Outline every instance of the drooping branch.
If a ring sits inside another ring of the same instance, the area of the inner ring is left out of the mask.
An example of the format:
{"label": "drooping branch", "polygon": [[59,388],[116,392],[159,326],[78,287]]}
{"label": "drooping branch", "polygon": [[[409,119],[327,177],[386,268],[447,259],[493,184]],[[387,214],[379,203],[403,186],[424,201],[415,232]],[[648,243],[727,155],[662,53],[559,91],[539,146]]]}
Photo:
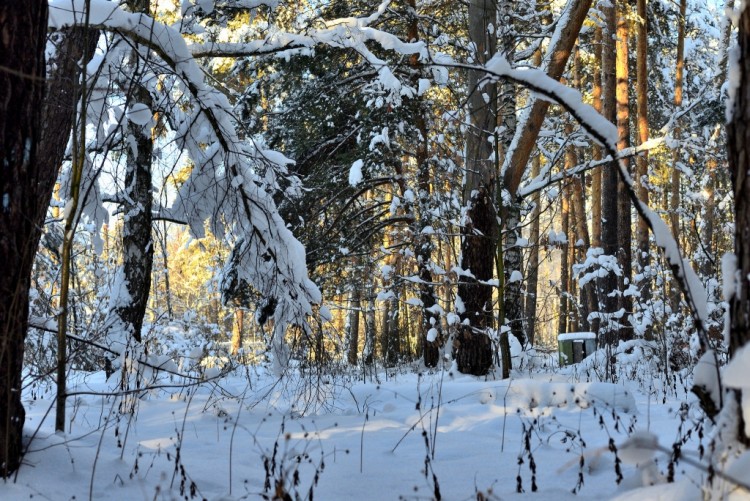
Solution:
{"label": "drooping branch", "polygon": [[580,92],[564,85],[539,69],[513,69],[502,55],[497,55],[483,67],[489,76],[496,79],[507,78],[525,87],[550,101],[558,104],[571,114],[586,132],[604,148],[605,152],[613,158],[618,158],[617,165],[619,174],[625,185],[629,196],[638,214],[645,222],[654,236],[655,243],[664,253],[689,306],[702,347],[708,349],[709,341],[706,329],[707,319],[707,294],[697,275],[688,262],[683,258],[678,245],[663,220],[638,198],[632,178],[618,156],[617,146],[618,134],[616,126],[609,122],[591,106],[584,103]]}

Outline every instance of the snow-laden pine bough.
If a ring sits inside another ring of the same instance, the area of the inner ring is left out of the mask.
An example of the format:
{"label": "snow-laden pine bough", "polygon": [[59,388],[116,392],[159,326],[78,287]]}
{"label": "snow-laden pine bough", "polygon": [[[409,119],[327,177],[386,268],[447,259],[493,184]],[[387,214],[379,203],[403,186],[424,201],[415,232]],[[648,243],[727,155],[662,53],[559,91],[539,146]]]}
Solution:
{"label": "snow-laden pine bough", "polygon": [[[416,89],[403,85],[393,74],[386,63],[370,51],[364,42],[373,41],[383,48],[405,55],[417,54],[422,59],[427,59],[428,50],[422,42],[405,43],[393,35],[371,27],[382,15],[390,2],[383,0],[372,15],[362,18],[344,18],[324,22],[320,28],[298,33],[274,32],[263,39],[244,43],[200,43],[189,46],[178,29],[160,22],[149,15],[124,11],[117,3],[106,0],[50,0],[49,28],[53,31],[78,25],[110,33],[149,49],[146,59],[150,67],[141,82],[150,86],[157,109],[144,111],[160,112],[175,133],[179,149],[186,152],[195,166],[179,189],[172,208],[158,210],[160,216],[187,223],[195,236],[204,237],[206,224],[215,237],[234,243],[232,257],[224,269],[225,283],[250,285],[265,302],[260,315],[275,322],[272,337],[273,359],[278,372],[285,370],[290,354],[284,339],[286,327],[297,324],[308,330],[305,319],[322,300],[320,291],[308,277],[304,248],[287,227],[278,212],[273,195],[282,191],[291,196],[299,192],[300,182],[287,168],[294,162],[279,153],[265,148],[259,141],[242,133],[228,97],[209,83],[195,58],[216,56],[239,57],[308,49],[320,44],[353,50],[377,70],[378,84],[395,104],[401,97],[416,94]],[[86,114],[100,119],[96,128],[100,137],[125,121],[141,120],[140,102],[105,110],[106,95],[96,100],[97,112]],[[260,0],[225,2],[237,8],[253,8],[262,4],[273,8],[278,2]],[[117,57],[105,53],[89,66],[88,73],[96,73],[102,65],[112,64]],[[191,4],[183,2],[183,16],[190,18]],[[130,50],[126,42],[120,50]]]}

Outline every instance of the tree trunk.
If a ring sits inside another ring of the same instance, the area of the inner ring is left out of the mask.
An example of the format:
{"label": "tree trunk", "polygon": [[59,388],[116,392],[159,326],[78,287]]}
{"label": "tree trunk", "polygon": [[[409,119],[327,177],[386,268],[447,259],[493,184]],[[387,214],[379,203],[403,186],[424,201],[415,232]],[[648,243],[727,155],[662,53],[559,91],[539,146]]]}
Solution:
{"label": "tree trunk", "polygon": [[[528,343],[533,346],[535,341],[535,331],[537,304],[538,284],[540,221],[539,221],[541,210],[541,191],[536,191],[532,196],[532,202],[533,208],[530,216],[531,220],[529,234],[527,285],[526,291],[525,304],[526,338]],[[534,178],[539,175],[541,167],[540,159],[537,155],[532,161],[531,177]]]}
{"label": "tree trunk", "polygon": [[[602,115],[611,122],[616,122],[616,111],[615,44],[614,37],[616,29],[616,15],[614,5],[600,7],[605,21],[602,33]],[[618,167],[614,162],[604,167],[602,178],[602,230],[601,243],[605,255],[616,256],[618,249],[618,208],[617,197],[611,195],[617,193],[618,187]],[[601,278],[599,288],[604,296],[603,300],[604,312],[609,315],[614,314],[618,308],[617,296],[610,294],[617,290],[617,277],[613,273],[609,273]],[[612,344],[616,343],[617,331],[613,328],[611,319],[603,325],[605,342]]]}
{"label": "tree trunk", "polygon": [[[570,180],[571,198],[570,209],[573,216],[572,241],[569,262],[571,266],[578,262],[585,262],[587,251],[591,246],[590,234],[588,229],[585,196],[584,175],[574,175]],[[591,312],[596,310],[594,283],[590,282],[582,288],[578,288],[579,306],[575,310],[575,331],[590,331],[588,317]],[[581,60],[578,45],[576,44],[574,59],[574,88],[581,90]],[[579,157],[576,147],[571,147],[566,160],[571,166],[577,165]],[[577,284],[572,273],[570,273],[570,286],[571,294],[576,288]]]}
{"label": "tree trunk", "polygon": [[0,104],[0,163],[4,172],[0,177],[0,259],[4,271],[0,275],[0,476],[6,478],[19,467],[22,453],[22,436],[25,414],[21,399],[24,341],[28,326],[29,293],[31,272],[47,208],[57,172],[56,167],[38,160],[45,75],[45,54],[48,10],[46,0],[31,0],[24,2],[0,0]]}
{"label": "tree trunk", "polygon": [[238,307],[235,311],[234,318],[231,342],[231,354],[235,356],[238,354],[243,343],[244,333],[244,317],[245,311]]}
{"label": "tree trunk", "polygon": [[[686,0],[680,0],[678,22],[678,32],[675,74],[674,106],[676,112],[682,105],[684,66],[685,22],[686,8],[687,4]],[[679,220],[680,194],[680,174],[678,166],[680,159],[680,150],[677,146],[673,151],[671,179],[671,187],[669,201],[669,212],[671,229],[675,240],[679,246],[680,241]],[[678,287],[671,287],[670,292],[671,305],[673,313],[678,313],[681,295]],[[674,141],[680,141],[681,127],[676,125],[673,132]]]}
{"label": "tree trunk", "polygon": [[[504,286],[501,290],[501,299],[503,303],[501,320],[510,328],[510,332],[523,347],[527,342],[523,326],[524,312],[522,294],[522,280],[510,280],[514,273],[520,273],[523,265],[522,249],[517,243],[520,236],[521,208],[521,200],[517,197],[504,198],[501,191],[505,188],[501,183],[497,183],[496,205],[501,208],[502,224],[503,231],[497,243],[503,246],[501,254],[503,260]],[[501,85],[499,100],[498,118],[501,126],[497,137],[499,165],[503,165],[505,154],[511,146],[517,125],[516,108],[516,89],[514,84],[506,80]],[[499,17],[502,21],[499,35],[502,52],[508,60],[512,60],[516,41],[516,36],[512,21],[514,17],[512,10],[516,7],[508,0],[499,3]],[[507,342],[505,337],[501,337],[501,342]]]}
{"label": "tree trunk", "polygon": [[[420,340],[423,362],[426,367],[436,367],[439,360],[439,335],[432,337],[428,335],[432,329],[439,329],[439,315],[430,309],[437,303],[430,266],[432,257],[433,245],[429,232],[423,230],[431,226],[431,187],[430,166],[428,154],[428,128],[425,116],[428,113],[421,98],[417,96],[415,104],[415,126],[419,135],[417,139],[415,160],[417,165],[418,203],[418,215],[415,219],[415,252],[418,268],[417,273],[420,279],[419,290],[422,307]],[[416,0],[409,0],[409,5],[413,11],[408,34],[409,41],[419,40],[419,30]],[[413,85],[418,89],[418,79],[422,76],[423,68],[418,55],[414,54],[409,59],[410,65],[414,70]]]}
{"label": "tree trunk", "polygon": [[[143,125],[130,121],[126,132],[136,140],[127,149],[127,166],[125,176],[125,194],[123,198],[123,227],[122,231],[123,269],[127,291],[131,301],[117,307],[115,313],[137,342],[141,342],[141,333],[150,291],[154,249],[152,237],[152,191],[151,168],[153,150],[152,123]],[[150,92],[140,82],[143,71],[136,65],[130,84],[130,106],[144,105],[151,111],[153,104]],[[129,0],[128,5],[132,12],[149,13],[150,0]],[[134,51],[133,58],[138,60],[137,47]]]}
{"label": "tree trunk", "polygon": [[[638,130],[638,144],[641,145],[648,141],[649,137],[648,112],[648,87],[647,56],[648,44],[646,0],[637,0],[637,35],[636,58],[637,88],[636,95]],[[649,229],[644,219],[638,218],[636,233],[639,273],[644,277],[643,282],[640,287],[641,303],[645,307],[651,299],[651,282],[648,269],[650,265],[649,248]],[[648,152],[644,152],[636,158],[636,186],[639,199],[645,204],[649,204],[648,175]],[[651,329],[647,328],[646,338],[651,337]]]}
{"label": "tree trunk", "polygon": [[361,307],[360,294],[360,290],[357,284],[353,284],[349,297],[349,311],[345,327],[347,342],[347,360],[350,365],[356,365],[358,357],[359,331],[359,317]]}
{"label": "tree trunk", "polygon": [[[493,278],[497,224],[494,204],[495,186],[493,151],[489,138],[494,136],[497,119],[497,100],[495,83],[479,89],[478,84],[485,74],[479,71],[469,71],[468,89],[471,94],[468,102],[470,123],[467,131],[466,170],[463,198],[467,210],[462,226],[461,267],[467,274],[460,277],[458,296],[463,304],[462,318],[469,322],[455,336],[455,355],[460,372],[482,376],[489,371],[492,361],[492,349],[487,330],[492,327],[492,288],[485,283]],[[471,0],[469,7],[469,35],[476,48],[474,64],[483,64],[494,55],[496,48],[496,2],[492,0]]]}
{"label": "tree trunk", "polygon": [[374,362],[375,356],[375,342],[377,334],[375,307],[375,297],[371,287],[367,301],[367,307],[365,315],[365,339],[362,358],[365,365],[371,366]]}
{"label": "tree trunk", "polygon": [[504,310],[504,318],[512,334],[523,347],[527,342],[523,327],[524,311],[521,291],[522,279],[510,280],[514,272],[520,273],[522,268],[522,249],[517,243],[520,231],[520,200],[516,199],[511,202],[510,206],[505,207],[505,216],[504,221],[506,228],[503,256],[504,262],[503,269],[505,276],[503,294]]}
{"label": "tree trunk", "polygon": [[[560,245],[560,261],[559,312],[557,334],[562,334],[568,332],[569,304],[569,276],[571,263],[569,263],[570,229],[570,188],[566,180],[560,199],[561,207],[561,230],[566,238],[566,242]],[[566,169],[572,167],[569,163],[570,157],[566,151]],[[569,135],[573,128],[566,124],[566,131]]]}
{"label": "tree trunk", "polygon": [[[735,196],[735,252],[737,260],[736,288],[729,302],[730,316],[729,347],[731,356],[734,357],[738,351],[750,342],[750,154],[747,148],[750,143],[750,9],[744,7],[740,16],[738,37],[739,53],[737,70],[740,79],[732,107],[732,118],[727,126],[728,158]],[[746,446],[750,445],[750,437],[746,431],[745,423],[750,417],[743,415],[742,395],[740,390],[734,390],[738,403],[737,410],[739,414],[737,435],[739,440]]]}
{"label": "tree trunk", "polygon": [[[618,142],[618,151],[630,147],[629,78],[629,17],[630,8],[627,0],[617,0],[618,11],[617,16],[616,69],[617,83],[616,87]],[[623,181],[619,178],[618,185],[618,208],[617,212],[618,220],[618,259],[622,272],[619,282],[619,290],[623,293],[620,298],[620,308],[624,310],[624,314],[620,322],[621,326],[618,336],[620,340],[632,339],[632,328],[627,316],[632,312],[632,296],[623,294],[630,284],[632,273],[632,228],[631,205],[628,189]],[[621,160],[625,168],[629,168],[629,159],[625,158]]]}
{"label": "tree trunk", "polygon": [[[591,235],[591,242],[594,247],[602,247],[602,181],[603,179],[602,168],[597,168],[593,170],[591,177],[592,182],[591,191],[592,230]],[[593,106],[597,112],[602,113],[602,40],[602,28],[598,24],[595,29],[594,38],[594,51],[593,90],[592,89]],[[599,160],[603,157],[601,148],[598,144],[593,147],[593,160]]]}
{"label": "tree trunk", "polygon": [[394,367],[398,364],[400,347],[399,338],[399,304],[398,293],[394,297],[386,301],[383,316],[383,330],[381,340],[381,350],[385,367]]}
{"label": "tree trunk", "polygon": [[[682,104],[684,65],[684,55],[685,33],[686,0],[680,0],[678,23],[678,32],[675,77],[674,102],[675,111],[678,111]],[[673,152],[673,160],[671,186],[670,201],[670,219],[672,232],[675,239],[679,244],[679,213],[678,213],[680,201],[680,178],[678,165],[680,157],[680,152],[679,148],[675,148]],[[681,128],[676,126],[673,133],[675,140],[679,141],[681,133]]]}

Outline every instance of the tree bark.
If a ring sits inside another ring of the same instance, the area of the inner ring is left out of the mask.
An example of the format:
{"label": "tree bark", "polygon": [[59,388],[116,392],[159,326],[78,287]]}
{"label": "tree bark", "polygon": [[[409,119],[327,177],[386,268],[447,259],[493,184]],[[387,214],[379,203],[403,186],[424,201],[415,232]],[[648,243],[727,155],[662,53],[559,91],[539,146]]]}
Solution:
{"label": "tree bark", "polygon": [[[130,121],[126,132],[136,140],[127,149],[127,166],[125,176],[125,193],[123,205],[123,227],[122,231],[123,271],[130,300],[127,304],[117,307],[115,312],[126,329],[131,329],[132,336],[137,342],[141,342],[141,332],[150,292],[154,250],[152,235],[152,190],[151,167],[153,151],[152,124],[143,125]],[[153,101],[149,91],[140,81],[143,72],[137,62],[130,85],[130,105],[145,105],[150,111],[153,107]],[[132,12],[149,13],[150,0],[129,0],[128,5]],[[133,58],[138,60],[138,47],[133,52]]]}
{"label": "tree bark", "polygon": [[[674,105],[676,112],[682,105],[684,62],[685,24],[686,8],[687,4],[686,0],[680,0],[678,20],[678,32],[675,74]],[[669,201],[669,214],[672,233],[675,240],[679,246],[680,240],[679,219],[680,197],[680,173],[679,168],[680,150],[677,146],[673,151],[672,158],[671,187]],[[673,313],[678,313],[681,295],[679,288],[670,288],[670,301]],[[680,141],[681,129],[679,124],[674,127],[673,136],[676,141]]]}
{"label": "tree bark", "polygon": [[361,307],[360,294],[360,288],[354,283],[349,295],[349,311],[345,327],[347,340],[347,360],[349,364],[353,366],[357,364],[358,355],[359,333],[359,317]]}
{"label": "tree bark", "polygon": [[[537,191],[532,196],[532,202],[533,208],[530,216],[531,220],[530,224],[529,235],[527,284],[525,300],[525,318],[526,338],[528,343],[533,346],[535,339],[535,330],[538,288],[539,249],[541,201],[541,192]],[[537,155],[532,161],[531,176],[534,178],[539,175],[541,168],[541,162]]]}
{"label": "tree bark", "polygon": [[[502,192],[505,187],[501,183],[497,183],[496,205],[501,211],[501,225],[504,230],[500,235],[498,245],[503,246],[499,254],[503,260],[504,286],[501,290],[502,314],[500,321],[505,323],[522,346],[527,343],[523,325],[524,313],[522,294],[522,280],[510,280],[514,273],[520,273],[523,265],[522,248],[517,243],[521,233],[521,201],[517,196],[504,197]],[[498,117],[500,127],[497,136],[499,165],[503,164],[506,153],[511,146],[517,125],[516,106],[516,89],[513,83],[506,80],[500,86]],[[513,59],[516,37],[514,26],[514,5],[508,0],[498,2],[501,51],[509,61]],[[508,343],[507,337],[501,335],[500,342],[504,344]],[[509,352],[509,345],[500,348]]]}
{"label": "tree bark", "polygon": [[[561,231],[565,235],[566,239],[565,243],[561,244],[560,262],[559,311],[557,334],[568,333],[569,305],[569,276],[571,263],[569,261],[569,248],[571,244],[570,233],[570,185],[565,181],[560,199],[561,207]],[[566,168],[571,168],[570,161],[570,146],[566,154]],[[565,131],[570,134],[572,127],[568,124]]]}
{"label": "tree bark", "polygon": [[[616,74],[617,82],[616,89],[618,141],[618,151],[630,147],[629,66],[629,14],[630,8],[627,0],[617,0],[617,9]],[[619,280],[619,289],[622,293],[619,304],[624,311],[618,336],[620,340],[632,339],[632,328],[627,316],[632,312],[632,296],[623,293],[629,287],[632,277],[632,228],[631,205],[628,189],[622,179],[619,179],[617,196],[618,204],[618,229],[618,262],[622,270],[622,274]],[[621,159],[622,164],[629,169],[629,158]]]}
{"label": "tree bark", "polygon": [[28,326],[29,293],[31,272],[46,212],[57,172],[50,164],[38,161],[45,74],[45,53],[48,9],[46,0],[30,0],[26,2],[0,0],[0,108],[0,161],[3,171],[0,181],[0,258],[4,271],[0,275],[0,476],[6,478],[19,467],[22,453],[22,436],[25,414],[21,399],[24,341]]}
{"label": "tree bark", "polygon": [[[684,62],[685,22],[687,0],[680,0],[678,20],[678,33],[675,75],[674,106],[676,112],[682,105]],[[679,148],[675,148],[673,152],[673,160],[671,186],[670,201],[670,219],[672,232],[675,239],[679,244],[679,212],[678,214],[680,199],[680,176],[678,165],[680,156],[680,152]],[[681,133],[681,128],[676,126],[673,133],[674,138],[679,141]]]}
{"label": "tree bark", "polygon": [[[737,261],[736,288],[729,302],[730,318],[729,345],[730,354],[733,358],[739,350],[750,342],[750,154],[747,148],[750,143],[750,9],[745,7],[740,16],[739,23],[738,42],[740,54],[738,60],[739,83],[732,107],[732,118],[727,125],[728,158],[734,191],[735,213],[735,252]],[[735,395],[738,401],[738,439],[746,446],[750,445],[750,437],[746,432],[745,423],[750,417],[743,415],[742,396],[741,390],[735,390]]]}
{"label": "tree bark", "polygon": [[235,311],[234,318],[231,342],[231,354],[235,356],[238,354],[243,343],[244,335],[244,317],[245,311],[238,307]]}
{"label": "tree bark", "polygon": [[[423,362],[426,367],[436,367],[439,360],[439,335],[433,341],[427,338],[431,329],[439,329],[439,315],[431,309],[437,302],[433,279],[430,267],[434,245],[428,232],[424,230],[431,225],[431,189],[430,166],[428,154],[428,126],[425,116],[428,112],[421,97],[416,97],[414,105],[415,109],[414,122],[418,134],[415,159],[417,165],[418,215],[415,219],[415,252],[418,268],[417,272],[420,279],[419,290],[422,307],[420,340]],[[408,34],[409,41],[419,41],[419,29],[416,0],[409,0],[409,5],[413,11]],[[423,68],[418,56],[414,54],[408,59],[414,71],[413,84],[418,89],[418,79],[422,76]]]}
{"label": "tree bark", "polygon": [[[591,240],[592,246],[597,247],[602,247],[602,182],[603,176],[601,167],[593,170],[591,177],[592,181],[591,192],[592,227]],[[593,106],[597,112],[602,113],[602,27],[597,25],[595,29],[594,38],[594,54],[593,87],[592,92]],[[601,160],[602,156],[601,147],[595,144],[593,151],[593,160]]]}
{"label": "tree bark", "polygon": [[[616,108],[615,49],[616,15],[614,6],[602,6],[601,10],[604,17],[604,25],[602,32],[602,115],[611,122],[616,123]],[[618,187],[618,166],[613,162],[605,167],[602,177],[602,230],[601,243],[605,255],[616,256],[618,249],[618,210],[617,197],[611,195],[617,193]],[[600,279],[599,289],[604,294],[603,303],[605,313],[610,315],[615,313],[618,308],[618,301],[616,296],[611,293],[617,290],[617,277],[613,273],[609,273]],[[617,331],[613,328],[611,318],[604,326],[604,341],[609,344],[616,343]]]}
{"label": "tree bark", "polygon": [[[638,144],[641,145],[648,141],[649,137],[648,112],[648,85],[647,58],[648,42],[646,0],[637,0],[637,22],[636,69],[637,86],[636,98],[638,129]],[[640,217],[637,223],[636,235],[639,271],[644,278],[640,288],[641,298],[641,303],[646,305],[651,297],[651,282],[648,269],[650,265],[649,244],[649,233],[647,223]],[[649,202],[648,177],[648,152],[646,151],[636,157],[636,182],[638,197],[647,206]],[[648,329],[646,334],[649,338],[652,330]]]}
{"label": "tree bark", "polygon": [[365,314],[365,337],[362,358],[364,364],[368,366],[372,365],[375,360],[375,352],[376,348],[375,343],[377,335],[376,317],[375,308],[374,283],[372,289],[370,289],[367,300],[367,306]]}
{"label": "tree bark", "polygon": [[394,367],[398,364],[400,352],[399,312],[399,304],[398,293],[394,297],[385,302],[383,317],[383,331],[381,339],[381,350],[385,367]]}
{"label": "tree bark", "polygon": [[[497,119],[497,97],[495,84],[490,84],[480,89],[478,84],[485,74],[480,71],[469,71],[468,87],[471,94],[468,102],[470,123],[467,134],[465,183],[463,189],[463,197],[466,213],[462,226],[461,267],[467,274],[460,277],[458,296],[463,303],[462,318],[469,321],[456,335],[454,349],[459,372],[483,376],[489,371],[492,361],[492,349],[487,330],[492,327],[492,288],[485,283],[493,278],[497,234],[497,223],[494,205],[495,187],[495,165],[492,159],[494,152],[489,138],[494,136]],[[471,0],[469,7],[469,36],[475,46],[474,63],[482,65],[494,55],[497,41],[495,28],[497,13],[496,2],[492,0]]]}

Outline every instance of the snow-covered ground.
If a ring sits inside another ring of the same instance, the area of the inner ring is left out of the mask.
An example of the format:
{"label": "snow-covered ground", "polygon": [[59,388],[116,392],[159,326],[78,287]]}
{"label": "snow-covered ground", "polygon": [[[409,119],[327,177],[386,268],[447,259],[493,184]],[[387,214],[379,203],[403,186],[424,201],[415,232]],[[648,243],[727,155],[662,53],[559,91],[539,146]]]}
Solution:
{"label": "snow-covered ground", "polygon": [[[669,455],[621,448],[631,434],[650,431],[667,450],[693,427],[692,398],[645,394],[642,383],[629,382],[619,385],[580,382],[569,372],[502,381],[465,376],[448,371],[425,374],[380,372],[375,378],[328,377],[306,384],[292,378],[281,382],[251,371],[249,377],[236,375],[188,389],[156,389],[137,401],[137,415],[118,412],[121,400],[94,394],[112,389],[101,374],[74,374],[68,411],[69,426],[64,435],[53,432],[53,388],[28,388],[26,433],[33,435],[25,461],[15,480],[0,484],[0,500],[166,499],[268,499],[288,491],[292,499],[433,499],[438,491],[442,499],[512,499],[533,494],[532,499],[561,501],[567,499],[701,499],[701,472],[680,462],[675,465],[676,483],[635,491],[644,484],[662,484],[669,473]],[[684,455],[698,460],[699,435],[695,430],[681,447]],[[640,465],[626,464],[627,460],[645,463]]]}

